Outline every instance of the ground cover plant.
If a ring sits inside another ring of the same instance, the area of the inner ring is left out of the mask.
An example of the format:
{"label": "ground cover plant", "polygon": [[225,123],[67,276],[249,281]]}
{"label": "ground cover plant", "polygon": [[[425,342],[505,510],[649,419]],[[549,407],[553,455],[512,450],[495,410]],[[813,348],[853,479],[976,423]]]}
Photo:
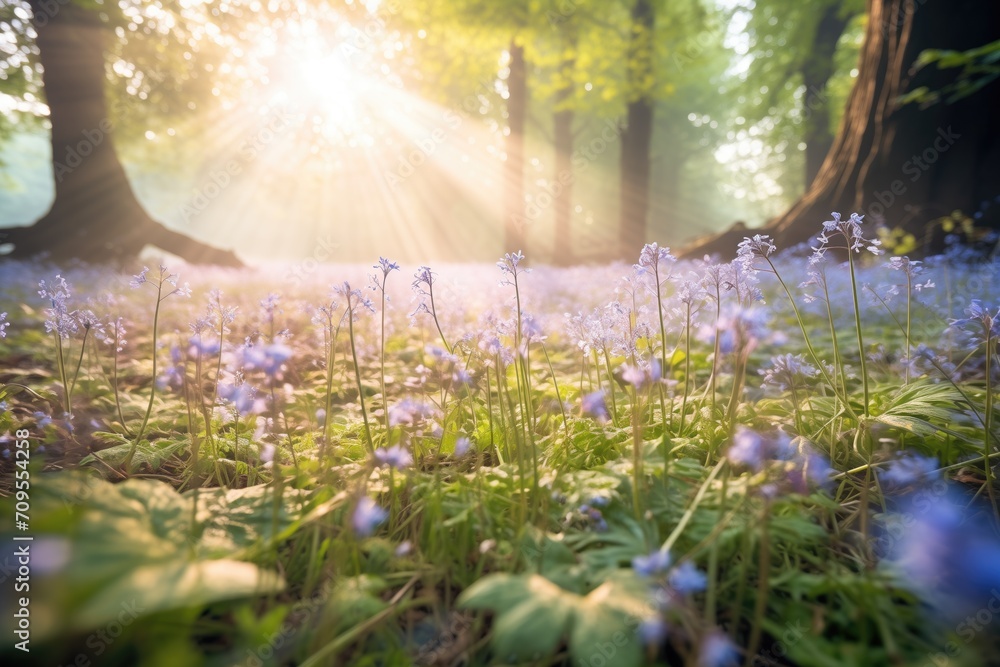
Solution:
{"label": "ground cover plant", "polygon": [[[816,247],[777,248],[766,235],[744,239],[735,262],[679,261],[656,243],[637,250],[636,264],[553,269],[509,253],[494,266],[402,267],[382,257],[372,266],[331,266],[284,273],[153,265],[134,274],[21,261],[2,264],[0,426],[5,516],[31,514],[26,529],[4,522],[2,578],[18,578],[16,535],[31,534],[30,657],[6,643],[6,657],[51,665],[702,665],[982,665],[992,659],[1000,600],[997,487],[998,266],[989,241],[976,249],[954,241],[945,254],[920,261],[885,254],[861,217],[836,215],[818,225]],[[13,619],[19,602],[5,595],[4,616]]]}

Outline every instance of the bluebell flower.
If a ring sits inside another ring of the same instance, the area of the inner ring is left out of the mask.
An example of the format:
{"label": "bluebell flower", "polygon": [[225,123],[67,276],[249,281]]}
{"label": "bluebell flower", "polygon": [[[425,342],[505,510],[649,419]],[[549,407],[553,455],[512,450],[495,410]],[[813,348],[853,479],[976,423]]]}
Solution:
{"label": "bluebell flower", "polygon": [[707,576],[702,572],[690,561],[685,561],[673,569],[670,573],[668,579],[671,588],[678,593],[684,595],[704,591],[707,584]]}
{"label": "bluebell flower", "polygon": [[248,384],[223,383],[218,386],[218,396],[220,400],[231,405],[240,415],[259,414],[265,411],[266,405],[263,399],[256,398],[256,390]]}
{"label": "bluebell flower", "polygon": [[803,380],[816,377],[819,372],[817,368],[806,361],[804,355],[789,353],[772,357],[770,368],[758,371],[763,377],[763,384],[774,384],[778,389],[783,391]]}
{"label": "bluebell flower", "polygon": [[889,561],[899,568],[918,593],[933,603],[941,613],[954,620],[982,607],[988,591],[1000,586],[1000,545],[990,519],[983,513],[967,508],[969,498],[952,484],[945,483],[942,492],[912,494],[899,508],[907,523],[907,529],[896,544]]}
{"label": "bluebell flower", "polygon": [[646,646],[659,646],[666,639],[668,632],[668,627],[665,621],[659,615],[642,620],[638,628],[637,632],[640,639]]}
{"label": "bluebell flower", "polygon": [[506,253],[496,264],[505,277],[501,280],[500,285],[513,285],[517,276],[528,271],[519,267],[520,262],[525,258],[521,250],[514,253]]}
{"label": "bluebell flower", "polygon": [[637,556],[632,559],[632,568],[639,576],[646,577],[651,577],[665,572],[670,565],[672,560],[668,551],[660,550],[654,550],[649,555],[643,556]]}
{"label": "bluebell flower", "polygon": [[396,469],[404,469],[413,464],[413,457],[409,451],[401,445],[395,445],[388,448],[379,448],[374,451],[374,456],[380,466],[385,466]]}
{"label": "bluebell flower", "polygon": [[211,357],[217,355],[221,349],[221,344],[219,340],[215,339],[204,340],[200,334],[189,339],[189,344],[188,355],[194,357]]}
{"label": "bluebell flower", "polygon": [[796,469],[789,473],[789,481],[793,490],[798,493],[805,494],[809,492],[811,486],[824,488],[828,486],[835,471],[830,465],[826,457],[811,451],[802,456]]}
{"label": "bluebell flower", "polygon": [[880,480],[884,483],[896,486],[904,486],[917,483],[937,477],[939,465],[937,458],[933,457],[925,457],[911,452],[903,455],[891,462],[887,468],[879,476]]}
{"label": "bluebell flower", "polygon": [[352,526],[355,533],[358,537],[367,537],[373,534],[376,528],[388,518],[388,513],[376,504],[371,498],[365,496],[359,499],[352,516]]}
{"label": "bluebell flower", "polygon": [[383,257],[380,257],[378,263],[372,267],[382,271],[384,277],[388,275],[392,271],[400,269],[400,265]]}
{"label": "bluebell flower", "polygon": [[676,262],[676,258],[670,253],[670,247],[661,247],[655,242],[644,245],[641,251],[638,264],[634,265],[636,269],[644,273],[652,273],[660,276],[661,281],[666,278],[673,263]]}
{"label": "bluebell flower", "polygon": [[50,307],[45,310],[45,329],[47,333],[56,333],[61,339],[66,339],[78,332],[80,324],[74,316],[75,312],[69,312],[68,301],[70,297],[71,287],[61,275],[56,275],[52,281],[48,282],[44,280],[39,281],[38,296],[49,301]]}
{"label": "bluebell flower", "polygon": [[735,646],[724,633],[717,631],[712,631],[703,638],[700,648],[698,662],[699,667],[728,667],[738,664],[739,652]]}
{"label": "bluebell flower", "polygon": [[271,345],[247,347],[242,349],[242,362],[245,370],[260,370],[271,379],[281,380],[286,360],[291,358],[293,351],[288,347],[279,343],[269,344]]}
{"label": "bluebell flower", "polygon": [[863,216],[853,212],[847,221],[842,220],[840,213],[835,212],[831,214],[834,219],[823,222],[823,231],[818,238],[821,244],[826,247],[829,243],[831,235],[836,234],[842,236],[846,244],[844,248],[854,252],[859,252],[864,248],[873,254],[880,255],[885,251],[880,248],[882,241],[865,238],[861,226],[863,222]]}
{"label": "bluebell flower", "polygon": [[411,398],[406,398],[389,408],[389,422],[390,426],[401,426],[399,425],[411,426],[423,420],[436,414],[436,407],[431,404],[422,402]]}
{"label": "bluebell flower", "polygon": [[582,413],[591,416],[601,422],[606,422],[609,418],[609,414],[605,399],[605,394],[604,390],[600,390],[584,395],[581,400]]}
{"label": "bluebell flower", "polygon": [[35,411],[33,415],[36,421],[36,425],[38,429],[43,429],[47,427],[53,423],[53,418],[49,415],[45,413],[40,411]]}
{"label": "bluebell flower", "polygon": [[733,441],[727,453],[727,457],[732,464],[746,466],[755,470],[759,470],[767,457],[767,450],[764,438],[756,432],[739,424],[733,437]]}
{"label": "bluebell flower", "polygon": [[638,390],[647,382],[647,374],[642,368],[628,364],[622,364],[620,374],[623,381],[631,385]]}

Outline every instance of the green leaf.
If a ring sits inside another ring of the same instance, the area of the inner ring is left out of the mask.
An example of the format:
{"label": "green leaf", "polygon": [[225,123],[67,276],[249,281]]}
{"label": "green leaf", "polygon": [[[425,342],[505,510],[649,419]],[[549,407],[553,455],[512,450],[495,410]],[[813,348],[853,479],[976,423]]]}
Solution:
{"label": "green leaf", "polygon": [[284,588],[283,579],[276,573],[265,571],[250,563],[226,559],[196,562],[176,561],[150,564],[127,570],[104,586],[72,615],[71,627],[82,631],[130,615],[133,619],[146,615],[169,610],[200,606],[219,601],[278,592]]}

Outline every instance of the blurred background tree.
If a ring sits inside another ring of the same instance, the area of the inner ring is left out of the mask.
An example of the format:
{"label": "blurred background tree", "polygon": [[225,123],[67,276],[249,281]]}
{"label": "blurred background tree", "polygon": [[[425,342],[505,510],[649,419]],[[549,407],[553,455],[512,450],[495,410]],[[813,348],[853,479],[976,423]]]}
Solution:
{"label": "blurred background tree", "polygon": [[[228,247],[248,258],[292,259],[317,254],[340,261],[387,253],[405,259],[491,259],[501,250],[525,249],[537,260],[560,264],[632,257],[644,241],[729,253],[745,226],[763,225],[789,243],[805,240],[832,209],[867,211],[890,227],[922,230],[958,208],[993,224],[984,202],[994,199],[996,129],[984,113],[996,99],[996,6],[984,0],[869,0],[520,0],[505,4],[474,0],[121,0],[15,0],[0,7],[0,169],[0,224],[7,227],[6,252],[125,261],[150,243],[195,261],[236,262]],[[961,137],[918,172],[918,187],[902,172],[950,126]],[[735,219],[740,226],[692,245],[694,238],[726,228]]]}

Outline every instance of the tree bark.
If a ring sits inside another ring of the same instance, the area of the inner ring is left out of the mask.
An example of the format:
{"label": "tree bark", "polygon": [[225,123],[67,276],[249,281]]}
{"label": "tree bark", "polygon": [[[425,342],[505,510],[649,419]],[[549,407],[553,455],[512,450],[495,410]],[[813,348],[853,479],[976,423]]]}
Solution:
{"label": "tree bark", "polygon": [[3,242],[14,244],[10,257],[27,258],[43,254],[56,261],[75,259],[98,263],[120,263],[138,255],[146,244],[152,244],[192,262],[240,266],[240,262],[232,252],[219,250],[172,231],[152,219],[137,200],[113,146],[113,129],[105,99],[105,39],[107,30],[95,13],[71,3],[61,6],[56,13],[48,12],[36,2],[32,2],[40,61],[44,69],[43,84],[50,113],[55,199],[49,212],[31,227],[5,229]]}
{"label": "tree bark", "polygon": [[838,43],[852,16],[841,14],[840,2],[827,5],[818,21],[813,46],[802,62],[801,71],[805,92],[803,104],[805,156],[805,187],[809,186],[815,178],[832,146],[834,137],[830,127],[830,109],[827,85],[835,70],[835,56]]}
{"label": "tree bark", "polygon": [[[901,228],[928,242],[925,249],[934,251],[941,232],[936,221],[958,209],[970,214],[1000,195],[1000,137],[994,116],[1000,105],[1000,85],[994,82],[973,95],[951,104],[939,104],[923,109],[914,104],[900,105],[896,101],[902,93],[923,85],[937,90],[954,79],[955,70],[911,69],[917,57],[925,49],[967,50],[1000,39],[1000,3],[981,0],[869,0],[869,20],[856,83],[850,97],[840,131],[811,188],[783,215],[757,230],[733,229],[689,246],[682,255],[696,258],[708,252],[733,257],[738,242],[749,233],[771,234],[780,249],[811,240],[832,211],[865,213],[867,221]],[[992,205],[976,223],[1000,229],[1000,206]]]}
{"label": "tree bark", "polygon": [[637,0],[631,11],[631,35],[629,43],[627,66],[631,99],[626,108],[626,124],[621,137],[620,185],[619,258],[630,258],[638,254],[645,239],[649,207],[650,151],[653,130],[654,106],[649,91],[641,89],[644,81],[652,70],[652,33],[655,21],[654,9],[650,0]]}
{"label": "tree bark", "polygon": [[526,234],[524,173],[524,136],[527,113],[527,75],[523,47],[512,40],[509,48],[510,60],[508,81],[507,117],[509,133],[506,142],[506,159],[504,167],[505,194],[504,247],[505,252],[515,252],[524,249]]}
{"label": "tree bark", "polygon": [[[563,60],[561,66],[566,82],[555,95],[556,110],[553,117],[555,160],[555,181],[552,188],[558,188],[557,194],[554,198],[554,243],[553,262],[557,265],[565,266],[573,263],[572,236],[572,198],[574,178],[572,160],[574,141],[573,125],[574,113],[571,108],[566,108],[567,102],[573,91],[570,75],[576,60],[572,57]],[[569,48],[575,48],[575,44],[571,44]]]}

